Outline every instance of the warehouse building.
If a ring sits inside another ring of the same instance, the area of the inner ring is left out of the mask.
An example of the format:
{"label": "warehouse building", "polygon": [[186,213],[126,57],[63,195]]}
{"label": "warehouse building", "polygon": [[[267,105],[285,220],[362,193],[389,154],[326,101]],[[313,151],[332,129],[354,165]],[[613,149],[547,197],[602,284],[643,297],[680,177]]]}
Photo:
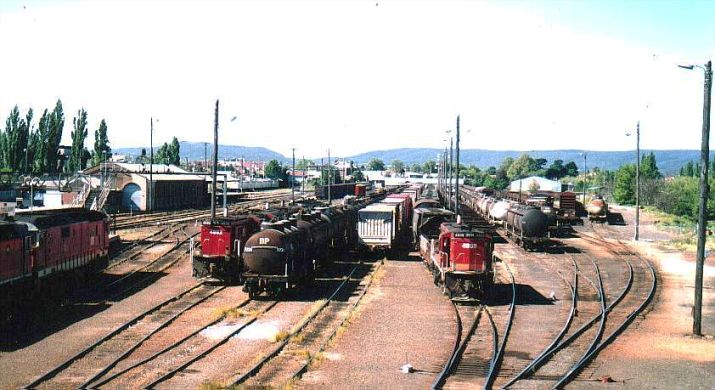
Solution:
{"label": "warehouse building", "polygon": [[108,162],[85,170],[84,174],[100,176],[109,188],[109,195],[104,208],[126,211],[174,210],[209,206],[209,199],[205,177],[190,173],[175,165],[159,164],[153,164],[150,171],[150,164],[139,164]]}

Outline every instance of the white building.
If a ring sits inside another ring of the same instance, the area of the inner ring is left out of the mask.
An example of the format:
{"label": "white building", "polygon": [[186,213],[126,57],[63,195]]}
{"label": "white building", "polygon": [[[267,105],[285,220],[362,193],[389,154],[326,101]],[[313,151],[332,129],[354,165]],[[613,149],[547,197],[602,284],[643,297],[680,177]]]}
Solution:
{"label": "white building", "polygon": [[518,180],[512,181],[509,187],[510,191],[518,192],[521,190],[522,192],[538,190],[545,191],[562,192],[562,187],[564,186],[561,182],[552,180],[543,177],[533,176],[532,176]]}

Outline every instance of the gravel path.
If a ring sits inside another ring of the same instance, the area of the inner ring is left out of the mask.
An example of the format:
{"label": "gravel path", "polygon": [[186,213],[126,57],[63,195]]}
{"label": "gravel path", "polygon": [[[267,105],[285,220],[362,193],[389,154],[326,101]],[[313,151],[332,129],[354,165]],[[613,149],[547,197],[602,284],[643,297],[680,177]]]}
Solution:
{"label": "gravel path", "polygon": [[[455,330],[455,315],[448,300],[432,282],[432,277],[416,255],[402,260],[387,260],[374,281],[355,317],[351,320],[346,332],[335,341],[333,346],[327,349],[324,360],[305,374],[298,387],[314,389],[319,388],[428,388],[447,360],[454,344]],[[415,372],[407,374],[399,370],[406,362],[414,366]]]}

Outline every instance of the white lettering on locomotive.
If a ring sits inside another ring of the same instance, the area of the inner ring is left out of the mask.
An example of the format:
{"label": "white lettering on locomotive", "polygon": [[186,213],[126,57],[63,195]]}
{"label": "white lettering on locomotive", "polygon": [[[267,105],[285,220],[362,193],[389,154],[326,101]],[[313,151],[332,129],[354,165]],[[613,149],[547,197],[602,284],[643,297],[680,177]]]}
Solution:
{"label": "white lettering on locomotive", "polygon": [[267,245],[269,243],[270,239],[267,237],[260,237],[259,240],[259,244],[262,245]]}

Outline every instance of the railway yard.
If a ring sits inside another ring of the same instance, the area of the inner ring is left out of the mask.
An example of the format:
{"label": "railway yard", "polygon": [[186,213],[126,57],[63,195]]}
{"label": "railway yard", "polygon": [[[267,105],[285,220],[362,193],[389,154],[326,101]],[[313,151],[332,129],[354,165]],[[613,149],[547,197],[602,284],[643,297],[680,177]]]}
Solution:
{"label": "railway yard", "polygon": [[[260,214],[262,221],[213,218],[206,209],[115,216],[108,225],[115,238],[105,268],[82,281],[81,288],[34,308],[32,312],[14,315],[3,332],[0,354],[0,388],[189,388],[448,388],[711,388],[715,383],[715,270],[706,265],[703,325],[705,338],[689,337],[694,254],[666,248],[667,233],[660,231],[647,214],[641,216],[643,241],[632,242],[634,209],[614,206],[610,211],[618,223],[581,220],[537,241],[509,230],[511,222],[495,223],[475,206],[477,198],[487,199],[467,186],[461,195],[457,222],[409,222],[420,198],[396,194],[371,198],[359,193],[345,206],[326,206],[278,215],[291,201],[290,189],[257,192],[228,208],[228,216]],[[387,250],[364,250],[380,246],[362,231],[375,228],[362,212],[384,213],[388,206],[395,210],[394,227],[402,217],[408,227],[395,234]],[[254,263],[267,260],[266,248],[278,238],[289,243],[271,252],[283,258],[278,277],[255,271]],[[233,269],[216,261],[207,239],[220,234],[232,234],[220,248],[220,258],[252,269],[235,273],[238,283],[225,283]],[[468,272],[448,256],[458,253],[456,244],[484,252],[467,252],[479,260]],[[449,212],[423,211],[439,218],[450,218]],[[208,283],[197,270],[219,278]],[[515,218],[526,218],[528,209],[519,209]],[[451,251],[444,244],[445,236],[454,241]],[[381,206],[364,206],[381,201]]]}

